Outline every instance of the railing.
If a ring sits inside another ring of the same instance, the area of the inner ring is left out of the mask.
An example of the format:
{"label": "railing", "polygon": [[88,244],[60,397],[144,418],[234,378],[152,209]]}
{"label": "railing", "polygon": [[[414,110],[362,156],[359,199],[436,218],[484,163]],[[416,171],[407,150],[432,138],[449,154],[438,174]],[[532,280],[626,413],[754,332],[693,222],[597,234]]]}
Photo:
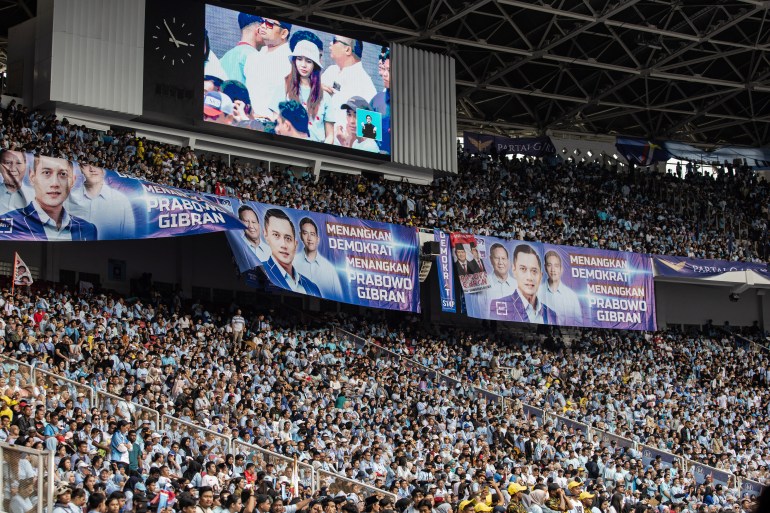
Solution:
{"label": "railing", "polygon": [[[240,440],[235,440],[232,442],[234,455],[242,454],[245,458],[245,463],[253,463],[259,468],[264,469],[267,464],[271,464],[275,467],[272,475],[278,478],[285,477],[291,480],[293,474],[294,464],[294,459]],[[312,466],[306,463],[301,462],[297,462],[297,473],[299,483],[309,489],[316,490],[315,481],[315,472]]]}
{"label": "railing", "polygon": [[660,456],[661,466],[665,468],[669,468],[673,467],[675,462],[679,462],[680,468],[685,468],[685,459],[672,453],[643,444],[638,444],[638,450],[640,450],[642,454],[642,460],[645,466],[650,464],[658,457]]}
{"label": "railing", "polygon": [[[83,411],[86,411],[95,405],[94,391],[90,386],[78,383],[74,381],[35,367],[32,373],[35,385],[39,390],[42,386],[45,397],[46,406],[52,409],[64,404],[70,398],[76,403],[81,392],[88,402]],[[57,400],[59,404],[52,404],[51,400]]]}
{"label": "railing", "polygon": [[740,494],[741,498],[748,496],[759,497],[762,490],[765,485],[757,481],[746,479],[741,479],[740,484]]}
{"label": "railing", "polygon": [[210,454],[215,455],[224,459],[226,455],[231,453],[231,437],[203,427],[191,422],[186,421],[164,414],[160,422],[165,435],[169,437],[174,442],[180,442],[180,448],[186,451],[181,442],[183,438],[190,438],[190,447],[193,452],[197,453],[201,452],[201,448],[205,445]]}
{"label": "railing", "polygon": [[19,392],[18,400],[32,397],[34,394],[34,375],[33,377],[34,366],[9,357],[4,357],[2,364],[2,370],[3,376],[7,377],[9,387],[17,387]]}
{"label": "railing", "polygon": [[[596,437],[602,443],[609,443],[614,440],[618,445],[640,451],[649,462],[660,455],[662,463],[672,464],[677,460],[694,473],[696,482],[703,483],[709,474],[715,482],[740,489],[741,495],[758,495],[764,485],[754,480],[740,479],[732,473],[697,463],[672,454],[590,426],[521,402],[522,411],[529,417],[534,415],[542,425],[550,420],[583,432],[585,428],[589,437]],[[198,451],[205,444],[212,454],[223,457],[234,451],[242,451],[248,458],[261,457],[264,462],[271,463],[287,477],[291,478],[291,472],[286,476],[287,461],[293,463],[292,459],[265,449],[237,440],[190,422],[166,415],[160,418],[157,412],[133,402],[135,408],[156,421],[162,430],[174,441],[180,442],[184,437],[190,437],[192,451]],[[44,387],[47,401],[64,389],[73,398],[82,392],[91,405],[101,404],[108,399],[121,399],[111,394],[93,389],[87,386],[0,354],[0,365],[7,376],[14,370],[20,374],[19,379],[23,382],[23,373],[29,373],[33,382],[26,387]],[[311,487],[315,492],[326,486],[328,492],[359,493],[363,498],[377,494],[397,499],[395,495],[372,486],[329,471],[314,471],[310,465],[298,462],[299,482],[307,487],[308,479]],[[0,497],[0,507],[7,511],[12,475],[3,453],[5,449],[35,454],[47,454],[50,459],[50,470],[45,470],[45,476],[53,475],[53,454],[0,443],[0,462],[3,466],[0,479]],[[428,368],[408,358],[339,328],[334,328],[337,338],[350,340],[361,349],[370,346],[381,354],[417,367]],[[506,413],[512,412],[517,399],[505,398],[492,392],[470,385],[474,392],[479,393]],[[47,503],[39,502],[38,513],[43,513],[44,504],[52,504],[54,480],[49,479],[45,485],[38,482],[38,497],[50,497]],[[443,381],[448,384],[464,383],[436,371],[429,370],[430,375],[435,373],[436,382]]]}
{"label": "railing", "polygon": [[738,488],[740,487],[736,476],[727,471],[699,463],[689,461],[688,466],[689,470],[692,474],[697,484],[703,484],[709,476],[710,476],[715,484],[721,484],[726,487],[731,488],[734,486]]}
{"label": "railing", "polygon": [[109,412],[107,414],[120,416],[114,412],[119,409],[120,403],[125,402],[129,412],[133,411],[133,416],[129,419],[123,419],[129,421],[137,428],[141,426],[145,420],[150,420],[150,430],[155,431],[160,430],[160,415],[158,411],[138,404],[137,403],[106,392],[97,390],[96,395],[97,406],[100,410]]}
{"label": "railing", "polygon": [[551,412],[545,412],[545,418],[547,422],[550,421],[556,428],[583,434],[589,442],[592,440],[592,432],[590,427],[585,424]]}
{"label": "railing", "polygon": [[49,451],[39,451],[20,446],[10,445],[0,441],[0,507],[4,512],[11,511],[10,504],[13,498],[17,496],[24,499],[33,496],[37,496],[36,513],[50,512],[53,507],[53,497],[55,480],[54,459],[54,453]]}
{"label": "railing", "polygon": [[602,446],[610,446],[613,441],[619,446],[629,449],[637,449],[637,442],[627,438],[597,428],[591,427],[592,435],[593,439],[598,440],[601,447]]}
{"label": "railing", "polygon": [[352,479],[342,476],[338,474],[322,470],[317,470],[318,489],[326,488],[326,495],[335,495],[342,491],[347,495],[353,493],[357,495],[364,500],[372,495],[379,496],[382,498],[389,497],[395,502],[397,498],[396,495]]}

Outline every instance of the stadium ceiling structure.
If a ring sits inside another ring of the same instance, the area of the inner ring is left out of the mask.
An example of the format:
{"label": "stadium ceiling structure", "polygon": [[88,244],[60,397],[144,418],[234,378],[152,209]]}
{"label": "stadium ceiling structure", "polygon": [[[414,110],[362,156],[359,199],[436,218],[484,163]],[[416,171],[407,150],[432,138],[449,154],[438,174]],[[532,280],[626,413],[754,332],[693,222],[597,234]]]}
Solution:
{"label": "stadium ceiling structure", "polygon": [[[222,6],[318,27],[374,42],[395,42],[450,55],[456,59],[458,129],[513,134],[570,132],[681,140],[706,144],[741,144],[758,146],[770,143],[770,1],[748,0],[362,0],[210,0]],[[35,0],[0,0],[0,52],[8,27],[32,15]]]}

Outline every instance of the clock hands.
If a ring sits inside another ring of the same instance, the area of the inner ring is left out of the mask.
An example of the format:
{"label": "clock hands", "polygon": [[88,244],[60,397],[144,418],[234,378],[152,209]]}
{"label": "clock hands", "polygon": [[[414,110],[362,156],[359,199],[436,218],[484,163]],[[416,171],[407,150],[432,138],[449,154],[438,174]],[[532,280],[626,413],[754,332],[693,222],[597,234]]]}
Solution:
{"label": "clock hands", "polygon": [[178,49],[180,45],[179,42],[175,37],[172,32],[165,19],[164,18],[163,22],[170,36],[169,41],[173,42],[176,46]]}
{"label": "clock hands", "polygon": [[175,43],[177,47],[182,46],[193,46],[193,45],[188,43],[171,38],[169,38],[169,41]]}

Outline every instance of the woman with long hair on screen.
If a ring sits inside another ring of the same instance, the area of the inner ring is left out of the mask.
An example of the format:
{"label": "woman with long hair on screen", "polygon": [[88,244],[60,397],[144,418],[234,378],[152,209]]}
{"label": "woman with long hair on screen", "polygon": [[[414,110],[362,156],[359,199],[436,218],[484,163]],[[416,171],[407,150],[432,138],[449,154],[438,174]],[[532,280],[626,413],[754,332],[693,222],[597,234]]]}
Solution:
{"label": "woman with long hair on screen", "polygon": [[329,95],[322,90],[321,81],[321,51],[323,44],[319,37],[310,31],[302,30],[294,33],[290,40],[291,54],[289,58],[292,62],[291,71],[285,78],[285,90],[276,95],[271,105],[272,110],[277,113],[279,103],[284,101],[295,100],[305,108],[308,114],[308,127],[311,140],[319,142],[333,143],[334,125],[332,113],[328,112],[330,101]]}

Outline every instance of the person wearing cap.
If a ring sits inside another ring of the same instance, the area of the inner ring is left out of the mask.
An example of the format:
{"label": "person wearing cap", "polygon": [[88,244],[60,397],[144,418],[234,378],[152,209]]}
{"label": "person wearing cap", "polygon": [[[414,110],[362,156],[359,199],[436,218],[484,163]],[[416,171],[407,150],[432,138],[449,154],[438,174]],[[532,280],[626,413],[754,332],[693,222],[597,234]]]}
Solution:
{"label": "person wearing cap", "polygon": [[321,58],[322,42],[316,34],[306,30],[301,30],[292,35],[290,42],[291,53],[289,57],[291,68],[289,73],[285,77],[284,87],[276,91],[270,109],[277,112],[277,105],[286,100],[294,100],[300,103],[307,111],[310,140],[332,144],[334,132],[334,121],[332,113],[329,109],[330,95],[324,91],[321,85],[321,77],[322,63]]}
{"label": "person wearing cap", "polygon": [[285,77],[291,70],[289,38],[291,34],[292,24],[269,18],[263,18],[259,25],[259,34],[263,41],[264,46],[257,52],[247,57],[244,66],[245,83],[252,101],[252,110],[255,117],[264,118],[271,118],[269,103],[276,91],[284,88]]}
{"label": "person wearing cap", "polygon": [[391,146],[390,135],[391,98],[390,89],[390,48],[386,46],[382,46],[378,64],[378,72],[383,82],[384,88],[373,97],[370,102],[373,111],[380,113],[382,117],[381,126],[381,139],[378,143],[381,151],[389,155]]}
{"label": "person wearing cap", "polygon": [[69,484],[61,482],[56,485],[54,492],[54,499],[55,501],[53,509],[53,513],[73,513],[70,507],[71,495],[71,489]]}
{"label": "person wearing cap", "polygon": [[336,117],[335,130],[341,126],[345,126],[347,122],[344,114],[340,112],[343,104],[353,97],[360,97],[368,102],[376,95],[377,91],[371,78],[364,68],[361,61],[364,50],[362,41],[335,34],[330,44],[330,55],[334,64],[327,67],[322,76],[323,89],[332,96],[331,111]]}
{"label": "person wearing cap", "polygon": [[507,509],[507,513],[526,513],[526,508],[522,502],[523,493],[528,490],[527,486],[521,484],[517,482],[513,482],[508,487],[508,492],[510,496],[510,501]]}
{"label": "person wearing cap", "polygon": [[310,136],[308,114],[305,108],[297,100],[289,100],[278,103],[278,108],[277,119],[275,127],[275,134],[301,139],[308,139]]}
{"label": "person wearing cap", "polygon": [[248,13],[240,12],[238,15],[238,23],[241,33],[240,41],[234,47],[229,50],[221,57],[220,62],[229,80],[233,80],[245,84],[246,80],[244,69],[245,63],[249,56],[256,54],[264,45],[262,37],[260,33],[260,26],[263,20],[262,17]]}
{"label": "person wearing cap", "polygon": [[601,513],[601,511],[598,507],[594,506],[594,500],[595,494],[589,493],[588,491],[584,491],[579,494],[578,499],[582,507],[582,511],[588,510],[591,513]]}
{"label": "person wearing cap", "polygon": [[230,97],[219,91],[213,91],[205,93],[204,100],[204,120],[210,122],[229,125],[233,123],[234,106]]}
{"label": "person wearing cap", "polygon": [[379,148],[376,142],[372,139],[357,136],[357,114],[358,110],[372,111],[369,103],[360,96],[355,96],[350,98],[341,106],[341,110],[345,111],[346,115],[346,123],[343,125],[338,123],[335,127],[335,131],[336,139],[335,143],[341,146],[369,152],[379,153]]}

